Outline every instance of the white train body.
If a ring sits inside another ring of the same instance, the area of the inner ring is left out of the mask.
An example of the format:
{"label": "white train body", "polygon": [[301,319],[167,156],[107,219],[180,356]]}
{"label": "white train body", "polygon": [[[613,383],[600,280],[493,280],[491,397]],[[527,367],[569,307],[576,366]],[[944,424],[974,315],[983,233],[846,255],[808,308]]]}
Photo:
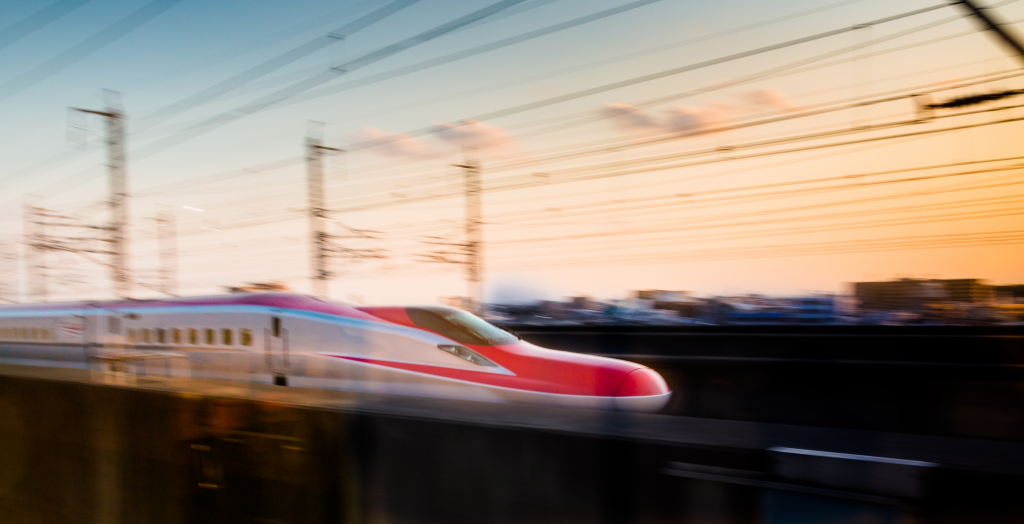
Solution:
{"label": "white train body", "polygon": [[[671,395],[660,376],[645,367],[623,361],[544,349],[523,342],[461,311],[436,308],[407,308],[410,313],[438,323],[447,336],[413,323],[403,308],[381,308],[377,316],[350,306],[296,294],[266,293],[162,300],[0,306],[0,363],[95,369],[109,363],[131,360],[140,374],[166,375],[357,391],[489,401],[508,401],[647,411],[659,410]],[[460,331],[449,331],[441,317],[454,319]],[[463,322],[496,337],[483,339]]]}

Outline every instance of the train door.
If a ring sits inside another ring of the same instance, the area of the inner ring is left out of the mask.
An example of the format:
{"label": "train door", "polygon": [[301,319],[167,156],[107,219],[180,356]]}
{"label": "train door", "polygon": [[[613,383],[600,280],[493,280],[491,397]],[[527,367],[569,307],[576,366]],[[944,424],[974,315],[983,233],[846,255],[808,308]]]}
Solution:
{"label": "train door", "polygon": [[280,317],[271,317],[271,327],[265,331],[266,351],[266,360],[269,372],[273,377],[273,383],[276,385],[287,386],[287,378],[290,366],[289,358],[288,337],[288,331],[284,328]]}
{"label": "train door", "polygon": [[97,371],[110,369],[111,361],[107,359],[112,355],[122,353],[125,348],[125,341],[123,333],[123,316],[116,312],[97,307],[87,309],[84,313],[85,327],[83,335],[84,355],[88,367]]}

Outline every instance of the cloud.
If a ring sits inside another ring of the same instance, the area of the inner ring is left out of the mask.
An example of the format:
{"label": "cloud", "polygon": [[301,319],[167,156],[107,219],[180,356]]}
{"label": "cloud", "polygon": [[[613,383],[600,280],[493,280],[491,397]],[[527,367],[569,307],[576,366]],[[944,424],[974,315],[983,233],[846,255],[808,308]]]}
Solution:
{"label": "cloud", "polygon": [[783,110],[792,111],[799,109],[799,107],[788,99],[785,94],[778,90],[773,88],[763,88],[741,94],[740,96],[749,106],[770,107]]}
{"label": "cloud", "polygon": [[[618,103],[607,103],[599,109],[599,115],[611,121],[621,132],[636,133],[658,131],[679,133],[683,135],[698,135],[729,130],[742,107],[723,100],[712,99],[703,101],[700,106],[679,106],[666,110],[662,118],[655,117],[634,106]],[[790,111],[797,111],[800,107],[790,101],[781,91],[771,88],[763,88],[738,95],[744,105],[756,107],[770,107]]]}
{"label": "cloud", "polygon": [[381,155],[393,157],[403,157],[422,156],[430,153],[430,147],[425,142],[402,133],[390,133],[378,128],[364,127],[352,134],[351,141],[357,143],[361,143]]}
{"label": "cloud", "polygon": [[662,126],[655,118],[641,111],[639,108],[625,104],[613,103],[608,103],[600,109],[601,116],[610,120],[623,131],[630,132],[635,132],[650,131],[660,129]]}
{"label": "cloud", "polygon": [[500,154],[507,154],[518,153],[519,149],[517,144],[505,130],[480,121],[466,119],[458,124],[443,123],[438,124],[434,133],[442,140],[456,146],[485,149]]}
{"label": "cloud", "polygon": [[736,107],[720,100],[710,100],[705,107],[681,106],[670,109],[666,112],[666,125],[670,130],[684,134],[701,134],[725,130],[729,127],[729,122]]}
{"label": "cloud", "polygon": [[721,100],[707,100],[702,107],[692,106],[679,106],[665,111],[663,119],[653,116],[634,106],[615,103],[607,104],[600,109],[601,116],[610,120],[623,132],[638,133],[656,131],[680,133],[686,135],[696,135],[726,130],[737,107]]}

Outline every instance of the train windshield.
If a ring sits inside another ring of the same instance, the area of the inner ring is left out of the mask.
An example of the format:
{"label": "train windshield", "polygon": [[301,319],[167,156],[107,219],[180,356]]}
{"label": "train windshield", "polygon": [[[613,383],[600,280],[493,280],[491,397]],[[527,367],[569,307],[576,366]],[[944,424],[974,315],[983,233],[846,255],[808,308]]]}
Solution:
{"label": "train windshield", "polygon": [[498,345],[511,343],[518,340],[515,336],[503,330],[468,312],[454,308],[441,306],[406,308],[406,313],[415,325],[442,335],[462,344],[481,345]]}

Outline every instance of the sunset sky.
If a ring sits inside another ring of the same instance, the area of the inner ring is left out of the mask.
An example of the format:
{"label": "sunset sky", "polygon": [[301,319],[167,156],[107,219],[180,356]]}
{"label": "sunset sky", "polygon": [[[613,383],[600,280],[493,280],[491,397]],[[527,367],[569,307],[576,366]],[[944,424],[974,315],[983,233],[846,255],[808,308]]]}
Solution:
{"label": "sunset sky", "polygon": [[[725,0],[714,2],[647,0],[403,1],[389,14],[340,38],[338,32],[387,4],[373,1],[63,1],[2,3],[0,34],[0,153],[0,243],[22,242],[24,198],[87,224],[105,223],[106,180],[103,120],[69,113],[68,107],[103,109],[105,89],[117,92],[128,118],[131,268],[139,283],[155,284],[158,261],[154,217],[161,208],[177,215],[180,294],[204,294],[246,282],[280,281],[308,293],[310,276],[304,137],[323,122],[323,144],[348,151],[325,160],[330,231],[344,237],[340,224],[376,232],[373,239],[337,239],[346,248],[385,250],[384,260],[335,260],[330,297],[371,303],[424,302],[467,293],[461,267],[418,261],[439,242],[463,243],[462,161],[465,147],[479,155],[483,176],[486,299],[516,301],[580,294],[621,298],[633,289],[690,290],[700,294],[846,292],[848,282],[902,277],[983,278],[995,283],[1024,283],[1024,95],[957,109],[937,109],[920,122],[914,99],[936,104],[962,96],[1024,88],[1024,61],[953,5],[873,25],[867,23],[945,3],[938,1]],[[111,296],[106,269],[70,254],[49,255],[52,300]],[[994,4],[1011,31],[1024,35],[1024,1]],[[713,64],[701,63],[853,26],[855,30]],[[445,25],[491,7],[494,13],[453,30]],[[159,295],[140,286],[139,297]]]}

